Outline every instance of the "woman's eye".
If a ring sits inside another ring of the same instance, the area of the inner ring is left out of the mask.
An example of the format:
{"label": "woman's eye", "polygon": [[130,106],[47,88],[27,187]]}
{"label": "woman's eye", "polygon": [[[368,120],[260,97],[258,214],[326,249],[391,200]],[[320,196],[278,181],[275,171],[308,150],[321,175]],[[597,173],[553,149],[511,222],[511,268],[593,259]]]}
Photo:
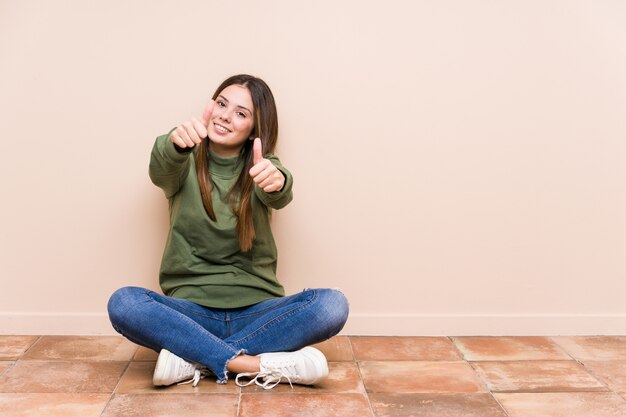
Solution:
{"label": "woman's eye", "polygon": [[225,103],[223,101],[219,100],[217,102],[218,106],[223,107],[225,107]]}
{"label": "woman's eye", "polygon": [[241,112],[237,112],[236,114],[240,117],[244,118],[246,117],[245,113]]}

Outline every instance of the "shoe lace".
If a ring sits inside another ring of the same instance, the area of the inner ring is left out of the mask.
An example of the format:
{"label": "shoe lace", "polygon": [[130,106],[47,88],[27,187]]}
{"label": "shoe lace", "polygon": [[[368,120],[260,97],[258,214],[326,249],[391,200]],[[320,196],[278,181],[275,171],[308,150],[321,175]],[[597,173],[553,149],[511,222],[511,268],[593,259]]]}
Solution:
{"label": "shoe lace", "polygon": [[190,379],[186,381],[182,381],[177,384],[178,385],[183,385],[192,383],[192,387],[196,387],[201,379],[203,379],[207,377],[210,373],[208,369],[200,368],[194,365],[190,364],[189,364],[193,369],[194,376]]}
{"label": "shoe lace", "polygon": [[[274,369],[257,372],[245,373],[241,373],[237,375],[235,381],[237,386],[244,387],[255,384],[267,390],[271,389],[280,383],[284,377],[289,383],[293,390],[293,385],[291,379],[293,377],[298,377],[295,373],[295,368],[289,369],[294,372],[290,372],[285,369],[277,368],[279,369]],[[254,377],[255,377],[246,383],[239,383],[239,377]],[[261,383],[260,379],[264,380]]]}

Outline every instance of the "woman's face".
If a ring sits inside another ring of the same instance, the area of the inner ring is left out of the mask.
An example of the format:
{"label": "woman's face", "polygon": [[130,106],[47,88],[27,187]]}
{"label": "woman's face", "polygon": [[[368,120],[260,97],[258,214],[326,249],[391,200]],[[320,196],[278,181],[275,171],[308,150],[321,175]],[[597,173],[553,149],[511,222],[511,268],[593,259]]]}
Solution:
{"label": "woman's face", "polygon": [[255,139],[250,137],[254,126],[254,110],[251,96],[249,91],[245,86],[234,84],[223,89],[219,94],[215,100],[215,104],[208,129],[208,135],[210,142],[210,150],[219,156],[226,157],[236,156],[238,155],[246,140]]}

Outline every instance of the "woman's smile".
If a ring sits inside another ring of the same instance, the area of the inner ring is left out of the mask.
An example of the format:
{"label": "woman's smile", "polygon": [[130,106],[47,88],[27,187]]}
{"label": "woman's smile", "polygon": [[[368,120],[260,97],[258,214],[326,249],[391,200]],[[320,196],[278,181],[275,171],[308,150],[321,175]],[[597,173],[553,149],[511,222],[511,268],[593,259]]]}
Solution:
{"label": "woman's smile", "polygon": [[231,132],[232,131],[221,124],[217,123],[214,121],[213,120],[213,124],[215,132],[221,135],[223,135]]}

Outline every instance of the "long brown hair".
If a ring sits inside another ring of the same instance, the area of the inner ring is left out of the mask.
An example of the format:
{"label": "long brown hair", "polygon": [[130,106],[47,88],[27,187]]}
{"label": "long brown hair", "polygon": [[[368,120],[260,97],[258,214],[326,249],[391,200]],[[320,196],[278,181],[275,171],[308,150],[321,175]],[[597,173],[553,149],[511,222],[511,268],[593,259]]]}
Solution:
{"label": "long brown hair", "polygon": [[[224,89],[231,85],[240,85],[247,88],[251,95],[254,111],[254,123],[251,138],[261,138],[263,154],[274,153],[278,135],[278,120],[276,107],[273,95],[267,84],[259,78],[244,73],[227,78],[217,89],[212,97],[214,101]],[[251,201],[254,183],[248,172],[253,166],[253,140],[246,140],[241,150],[240,157],[244,162],[244,166],[238,178],[229,193],[229,201],[231,208],[237,219],[237,231],[240,249],[245,253],[251,249],[256,235],[253,221]],[[210,175],[209,164],[209,142],[208,138],[198,145],[195,155],[195,161],[197,176],[203,204],[208,216],[216,222],[216,216],[212,206],[211,192],[213,187]]]}

